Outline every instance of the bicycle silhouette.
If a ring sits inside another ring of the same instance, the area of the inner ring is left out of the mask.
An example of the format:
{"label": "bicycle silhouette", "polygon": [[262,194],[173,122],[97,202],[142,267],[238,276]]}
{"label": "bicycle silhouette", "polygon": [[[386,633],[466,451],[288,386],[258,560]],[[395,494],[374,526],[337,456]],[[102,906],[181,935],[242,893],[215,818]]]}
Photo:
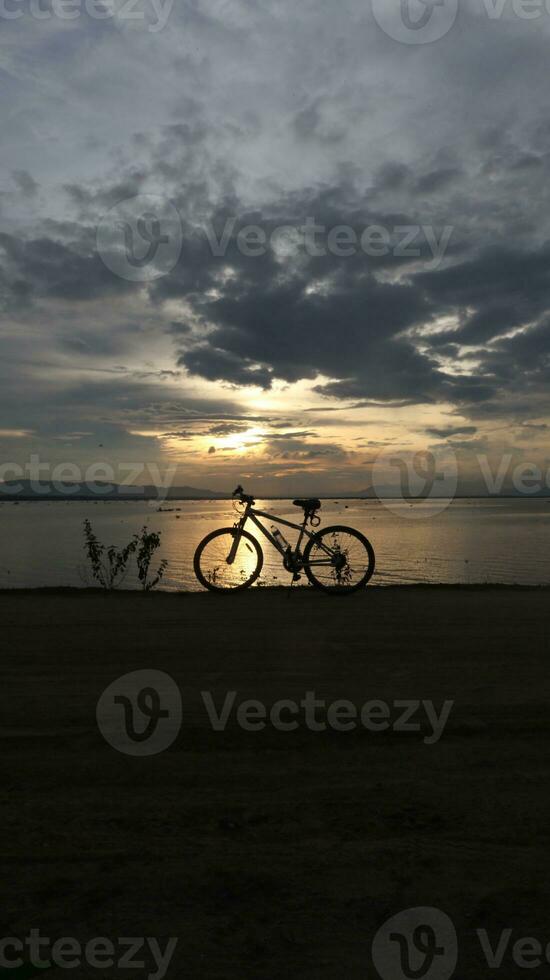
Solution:
{"label": "bicycle silhouette", "polygon": [[[340,525],[330,526],[318,531],[312,531],[307,528],[308,521],[313,529],[321,524],[317,512],[321,507],[321,500],[314,498],[294,500],[293,505],[304,509],[304,518],[301,525],[254,508],[255,499],[238,486],[233,494],[237,504],[245,507],[240,518],[232,527],[220,528],[207,535],[197,547],[194,557],[194,571],[200,583],[207,589],[217,592],[239,591],[250,587],[258,578],[262,570],[264,557],[259,541],[245,527],[248,521],[252,522],[281,555],[284,567],[293,577],[293,581],[300,580],[302,570],[311,584],[316,588],[335,594],[348,594],[366,586],[373,574],[375,566],[374,550],[366,537],[355,529]],[[296,546],[292,548],[278,528],[267,529],[258,518],[265,518],[298,531],[299,535]],[[306,542],[302,553],[304,537]]]}

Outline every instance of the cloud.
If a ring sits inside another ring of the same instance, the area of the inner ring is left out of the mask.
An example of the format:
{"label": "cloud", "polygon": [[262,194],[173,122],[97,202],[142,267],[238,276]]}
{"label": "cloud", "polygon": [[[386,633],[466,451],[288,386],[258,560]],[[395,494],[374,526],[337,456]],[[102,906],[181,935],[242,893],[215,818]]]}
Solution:
{"label": "cloud", "polygon": [[0,232],[0,255],[4,255],[2,288],[0,294],[8,308],[17,310],[39,300],[54,299],[73,301],[90,300],[128,292],[132,284],[113,275],[106,267],[98,254],[89,246],[87,229],[83,228],[81,242],[68,244],[48,237],[26,238]]}
{"label": "cloud", "polygon": [[287,436],[279,436],[275,438],[268,437],[265,441],[265,454],[273,459],[292,460],[300,462],[327,459],[344,459],[347,455],[346,451],[339,445],[335,443],[318,443],[312,444],[305,438],[297,437],[292,433]]}
{"label": "cloud", "polygon": [[220,381],[235,385],[247,386],[252,385],[267,389],[271,386],[272,376],[267,368],[255,365],[250,358],[243,358],[231,351],[203,346],[181,354],[178,358],[177,363],[187,368],[190,373],[211,381]]}
{"label": "cloud", "polygon": [[476,426],[448,426],[441,428],[427,428],[426,433],[431,436],[444,439],[459,435],[475,435],[478,430]]}
{"label": "cloud", "polygon": [[[283,419],[282,439],[270,439],[268,452],[291,454],[305,471],[324,459],[336,477],[345,448],[323,438],[323,426],[371,417],[396,419],[400,438],[411,420],[415,434],[450,440],[507,424],[547,425],[550,370],[550,212],[545,206],[550,166],[550,133],[545,96],[549,23],[507,16],[496,22],[465,4],[456,25],[442,41],[426,46],[404,46],[383,34],[363,0],[345,0],[343,5],[202,4],[184,0],[173,8],[166,30],[151,35],[145,22],[128,27],[118,19],[38,22],[29,16],[12,23],[3,62],[0,101],[7,180],[1,191],[0,296],[3,318],[0,405],[4,427],[50,438],[68,431],[96,432],[108,424],[123,447],[128,427],[174,433],[234,435],[254,421],[268,430]],[[104,211],[120,200],[143,193],[157,195],[179,210],[184,235],[180,260],[170,274],[152,283],[128,283],[108,270],[97,253],[96,230]],[[268,239],[281,224],[302,225],[309,217],[327,229],[418,226],[436,235],[452,227],[451,242],[440,264],[434,262],[426,234],[418,235],[418,255],[394,249],[384,256],[286,253],[271,247],[258,259],[244,256],[237,235],[248,224],[260,224]],[[214,255],[206,231],[215,227],[217,236],[234,219],[224,255]],[[314,433],[303,422],[315,390]],[[278,411],[248,410],[267,398],[280,405]],[[440,425],[441,410],[456,415],[457,425]],[[522,427],[521,436],[543,437],[546,430]]]}
{"label": "cloud", "polygon": [[414,185],[416,192],[423,194],[432,194],[444,189],[461,175],[462,171],[456,167],[443,167],[416,178]]}
{"label": "cloud", "polygon": [[25,170],[22,169],[13,171],[12,176],[15,183],[22,195],[29,197],[33,197],[38,193],[39,185],[29,173]]}
{"label": "cloud", "polygon": [[234,434],[238,434],[251,428],[248,422],[221,422],[208,428],[207,433],[214,436],[223,437],[229,436]]}

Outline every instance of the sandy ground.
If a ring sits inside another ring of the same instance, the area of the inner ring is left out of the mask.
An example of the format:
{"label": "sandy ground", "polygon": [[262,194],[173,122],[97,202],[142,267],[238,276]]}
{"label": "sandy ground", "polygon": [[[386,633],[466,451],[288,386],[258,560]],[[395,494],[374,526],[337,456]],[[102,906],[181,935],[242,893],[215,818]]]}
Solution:
{"label": "sandy ground", "polygon": [[[550,592],[544,590],[444,588],[369,589],[357,596],[335,599],[308,591],[259,590],[238,596],[186,595],[4,593],[0,595],[3,676],[1,801],[3,829],[0,917],[2,934],[24,938],[34,926],[46,937],[156,937],[163,948],[168,937],[179,937],[168,978],[302,978],[306,980],[377,977],[370,960],[371,938],[388,917],[409,907],[428,906],[444,910],[455,923],[459,945],[458,978],[526,976],[510,959],[511,944],[525,935],[550,943],[549,697],[548,630]],[[96,705],[104,689],[120,675],[140,669],[163,670],[177,681],[183,700],[183,725],[174,743],[161,754],[139,758],[115,750],[97,729]],[[213,731],[200,692],[207,690],[219,708],[228,691],[237,691],[235,704],[255,698],[269,707],[280,698],[300,701],[309,690],[328,703],[342,698],[359,706],[380,699],[390,706],[388,730],[310,731],[301,715],[297,731],[245,731],[231,718],[225,731]],[[419,731],[395,731],[402,701],[455,702],[440,740],[431,745],[428,715],[418,708]],[[488,969],[475,929],[486,929],[494,946],[505,927],[514,931],[500,971]],[[51,970],[48,977],[147,977],[155,968],[93,970],[86,964],[76,970]],[[550,975],[548,963],[530,976]]]}

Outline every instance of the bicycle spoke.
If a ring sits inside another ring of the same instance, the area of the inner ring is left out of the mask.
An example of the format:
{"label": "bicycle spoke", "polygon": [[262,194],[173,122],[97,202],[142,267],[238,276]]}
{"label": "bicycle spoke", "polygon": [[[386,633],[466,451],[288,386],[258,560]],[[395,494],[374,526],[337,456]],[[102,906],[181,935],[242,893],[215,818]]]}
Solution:
{"label": "bicycle spoke", "polygon": [[252,543],[244,535],[240,540],[232,563],[228,560],[233,550],[235,541],[234,537],[229,531],[213,538],[204,545],[200,557],[200,566],[202,574],[207,583],[214,588],[223,590],[244,587],[254,578],[258,567],[258,554]]}
{"label": "bicycle spoke", "polygon": [[[371,557],[366,547],[364,538],[351,530],[338,528],[320,536],[319,541],[315,542],[309,554],[311,574],[316,582],[323,587],[337,591],[348,591],[358,586],[371,571]],[[328,545],[332,557],[327,561],[321,559],[323,551]]]}

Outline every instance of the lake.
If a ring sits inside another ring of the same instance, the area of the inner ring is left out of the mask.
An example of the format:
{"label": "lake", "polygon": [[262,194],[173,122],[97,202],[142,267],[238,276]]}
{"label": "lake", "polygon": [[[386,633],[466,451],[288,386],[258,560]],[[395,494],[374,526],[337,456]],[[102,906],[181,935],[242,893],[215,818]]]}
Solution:
{"label": "lake", "polygon": [[[382,585],[405,583],[465,583],[550,584],[550,500],[521,498],[493,500],[472,498],[448,503],[439,500],[414,502],[369,500],[323,501],[321,513],[323,525],[343,523],[356,527],[370,539],[376,552],[377,569],[372,583]],[[162,505],[170,511],[158,513],[158,502],[18,502],[0,501],[0,587],[81,586],[94,584],[87,571],[83,545],[82,522],[89,516],[96,534],[106,544],[124,545],[144,524],[162,534],[162,546],[157,554],[170,562],[161,587],[168,590],[199,590],[191,563],[195,548],[204,535],[218,527],[232,525],[237,518],[229,501],[171,501]],[[262,542],[265,561],[260,583],[267,585],[289,584],[290,576],[281,568],[280,559],[266,540]],[[258,501],[257,506],[295,521],[300,513],[289,501]],[[139,587],[133,572],[125,579],[124,588]],[[294,541],[293,533],[283,528],[286,537]]]}

